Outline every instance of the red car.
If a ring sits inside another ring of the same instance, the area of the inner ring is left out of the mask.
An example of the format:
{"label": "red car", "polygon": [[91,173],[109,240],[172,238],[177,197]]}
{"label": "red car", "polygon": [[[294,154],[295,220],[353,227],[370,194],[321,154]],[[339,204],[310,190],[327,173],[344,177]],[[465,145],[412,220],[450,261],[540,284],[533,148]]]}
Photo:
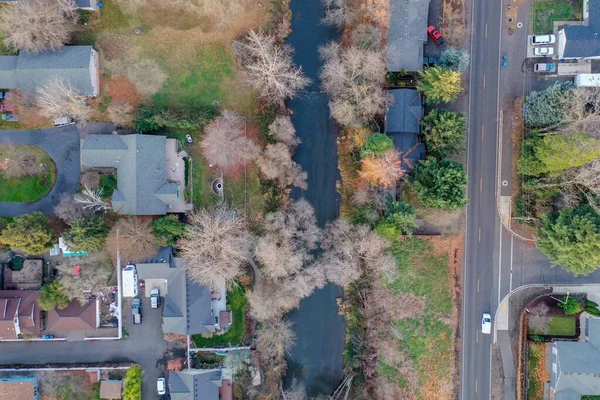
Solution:
{"label": "red car", "polygon": [[439,46],[441,46],[444,42],[444,40],[442,36],[438,30],[432,25],[433,26],[429,26],[427,30],[428,34],[435,43]]}

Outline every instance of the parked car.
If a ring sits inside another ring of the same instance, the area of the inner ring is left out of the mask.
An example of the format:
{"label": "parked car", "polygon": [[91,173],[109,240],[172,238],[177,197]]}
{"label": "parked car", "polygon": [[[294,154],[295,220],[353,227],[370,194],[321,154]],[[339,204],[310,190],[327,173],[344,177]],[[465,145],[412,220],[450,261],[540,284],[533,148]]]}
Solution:
{"label": "parked car", "polygon": [[2,120],[7,121],[15,122],[19,121],[19,119],[17,115],[12,113],[8,113],[6,112],[2,114]]}
{"label": "parked car", "polygon": [[186,139],[188,143],[192,143],[193,141],[193,139],[191,135],[190,134],[186,134]]}
{"label": "parked car", "polygon": [[140,299],[139,298],[135,298],[132,302],[132,316],[133,324],[141,324],[142,322],[142,303]]}
{"label": "parked car", "polygon": [[166,394],[166,380],[164,377],[160,377],[157,381],[157,392],[159,395],[163,395]]}
{"label": "parked car", "polygon": [[427,30],[428,34],[435,43],[439,46],[440,46],[445,42],[440,32],[432,25],[433,26],[429,26]]}
{"label": "parked car", "polygon": [[151,308],[156,309],[160,307],[160,292],[158,288],[154,288],[152,289],[151,290]]}
{"label": "parked car", "polygon": [[539,56],[549,56],[554,54],[554,49],[551,47],[538,47],[534,48],[534,55]]}
{"label": "parked car", "polygon": [[533,35],[531,41],[532,39],[532,45],[538,45],[551,44],[555,43],[556,40],[555,35]]}
{"label": "parked car", "polygon": [[486,312],[487,313],[483,313],[482,320],[482,325],[481,330],[483,334],[490,334],[491,332],[491,316],[490,314]]}
{"label": "parked car", "polygon": [[45,335],[44,334],[43,339],[47,340],[56,338],[55,337],[55,335],[49,334]]}
{"label": "parked car", "polygon": [[534,72],[555,72],[556,70],[556,64],[554,63],[536,63],[534,66]]}

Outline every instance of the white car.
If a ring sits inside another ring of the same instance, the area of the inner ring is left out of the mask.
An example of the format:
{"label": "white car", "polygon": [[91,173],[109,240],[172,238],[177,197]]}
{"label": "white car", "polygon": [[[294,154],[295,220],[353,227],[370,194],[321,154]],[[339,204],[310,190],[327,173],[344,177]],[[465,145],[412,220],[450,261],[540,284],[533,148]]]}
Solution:
{"label": "white car", "polygon": [[534,35],[531,40],[533,45],[553,44],[556,40],[555,35]]}
{"label": "white car", "polygon": [[534,48],[534,55],[539,56],[549,56],[554,54],[554,49],[551,47],[538,47]]}
{"label": "white car", "polygon": [[166,394],[166,380],[164,377],[160,377],[157,381],[157,392],[159,395],[163,395]]}
{"label": "white car", "polygon": [[192,143],[193,141],[193,139],[191,135],[190,134],[186,134],[186,139],[188,143]]}
{"label": "white car", "polygon": [[482,320],[481,330],[483,334],[490,334],[491,332],[491,315],[488,313],[483,313]]}

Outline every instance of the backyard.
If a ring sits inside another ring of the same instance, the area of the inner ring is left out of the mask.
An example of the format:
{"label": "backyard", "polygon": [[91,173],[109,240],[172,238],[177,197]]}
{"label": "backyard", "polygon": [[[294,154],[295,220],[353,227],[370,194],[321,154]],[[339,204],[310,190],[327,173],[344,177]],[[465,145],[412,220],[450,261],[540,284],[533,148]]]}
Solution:
{"label": "backyard", "polygon": [[[576,322],[577,318],[574,316],[531,316],[529,326],[529,335],[558,337],[559,336],[576,336]],[[531,320],[535,318],[535,324]]]}
{"label": "backyard", "polygon": [[0,202],[32,202],[42,199],[52,188],[56,179],[56,168],[54,163],[48,154],[41,149],[35,146],[16,146],[10,145],[0,146]]}
{"label": "backyard", "polygon": [[563,21],[582,20],[583,0],[554,0],[552,1],[536,1],[534,4],[534,9],[533,30],[535,34],[549,34],[553,32],[553,21]]}
{"label": "backyard", "polygon": [[550,380],[550,377],[546,367],[546,345],[542,343],[529,343],[528,375],[528,399],[533,400],[542,400],[544,393],[544,384]]}

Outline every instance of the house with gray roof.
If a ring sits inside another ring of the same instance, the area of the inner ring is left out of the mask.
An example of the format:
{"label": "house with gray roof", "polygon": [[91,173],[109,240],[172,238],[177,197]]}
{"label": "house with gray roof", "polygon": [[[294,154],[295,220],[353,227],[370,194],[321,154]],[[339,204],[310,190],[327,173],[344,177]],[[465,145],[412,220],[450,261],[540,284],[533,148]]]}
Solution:
{"label": "house with gray roof", "polygon": [[226,309],[224,287],[217,297],[210,288],[198,284],[187,278],[183,265],[183,259],[173,257],[171,247],[163,247],[152,259],[136,264],[138,279],[144,280],[145,296],[150,298],[150,293],[153,288],[158,288],[164,299],[162,324],[163,332],[188,335],[219,332],[219,320],[220,312]]}
{"label": "house with gray roof", "polygon": [[411,71],[419,71],[423,69],[423,46],[427,42],[428,38],[427,28],[428,12],[430,0],[390,0],[388,32],[387,51],[387,67],[388,71],[396,72],[404,70]]}
{"label": "house with gray roof", "polygon": [[17,56],[0,56],[0,89],[19,89],[25,94],[34,94],[37,88],[45,85],[49,80],[58,78],[76,88],[80,94],[87,96],[99,96],[99,64],[98,53],[90,46],[67,46],[56,51],[41,53],[34,53],[22,51]]}
{"label": "house with gray roof", "polygon": [[566,22],[563,28],[558,31],[557,44],[558,48],[557,55],[559,59],[595,59],[600,58],[600,0],[583,0],[583,22],[579,21],[570,23]]}
{"label": "house with gray roof", "polygon": [[564,341],[558,340],[553,343],[551,362],[551,377],[550,386],[555,400],[580,400],[583,395],[600,395],[600,318],[588,317],[585,320],[585,341]]}
{"label": "house with gray roof", "polygon": [[168,382],[169,392],[172,400],[229,400],[232,398],[231,385],[230,381],[223,379],[221,370],[207,370],[190,369],[182,371],[169,371]]}
{"label": "house with gray roof", "polygon": [[421,95],[419,91],[412,89],[393,89],[388,91],[389,94],[393,100],[387,111],[385,119],[385,131],[387,135],[391,137],[397,150],[401,153],[402,165],[405,170],[412,170],[416,164],[425,157],[425,145],[419,141],[420,125],[420,121],[423,116],[423,108]]}
{"label": "house with gray roof", "polygon": [[[75,0],[75,2],[78,8],[84,10],[94,11],[98,10],[97,0]],[[0,0],[0,4],[4,3],[5,4],[10,4],[20,0]]]}
{"label": "house with gray roof", "polygon": [[163,136],[134,134],[130,135],[90,134],[82,138],[81,151],[82,171],[88,169],[117,169],[117,186],[112,195],[111,201],[114,212],[124,215],[163,215],[167,213],[185,212],[191,210],[191,204],[186,204],[182,197],[185,189],[184,168],[184,160],[177,151],[177,141]]}

